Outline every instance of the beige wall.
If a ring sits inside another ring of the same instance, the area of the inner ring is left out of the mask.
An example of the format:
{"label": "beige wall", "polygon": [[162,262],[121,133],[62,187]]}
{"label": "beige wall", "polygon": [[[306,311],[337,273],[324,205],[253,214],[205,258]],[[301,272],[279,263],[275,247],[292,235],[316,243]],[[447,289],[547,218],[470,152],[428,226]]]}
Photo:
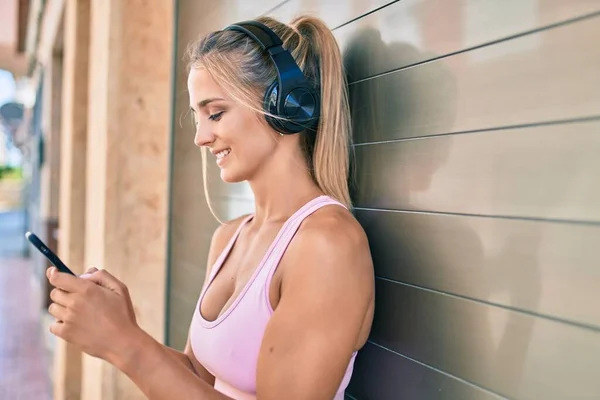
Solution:
{"label": "beige wall", "polygon": [[0,46],[5,47],[5,46],[15,50],[17,40],[18,26],[18,0],[3,0],[0,4],[0,13],[3,17],[0,27]]}
{"label": "beige wall", "polygon": [[26,65],[26,57],[17,52],[19,14],[19,0],[2,0],[0,3],[0,15],[2,19],[0,26],[0,69],[6,69],[18,75],[24,73]]}
{"label": "beige wall", "polygon": [[43,92],[42,123],[42,132],[44,140],[44,155],[45,159],[41,171],[41,206],[40,215],[44,223],[57,221],[58,215],[59,191],[60,181],[59,177],[60,171],[60,141],[62,93],[62,54],[58,52],[53,54],[44,70],[44,75],[43,82],[44,88]]}
{"label": "beige wall", "polygon": [[[89,33],[90,9],[89,0],[67,1],[64,13],[64,47],[62,101],[61,160],[59,219],[60,232],[59,255],[77,274],[84,271],[85,216],[86,188],[88,76]],[[57,340],[54,357],[54,400],[79,399],[81,395],[82,355],[81,350],[61,340]]]}
{"label": "beige wall", "polygon": [[[40,42],[36,52],[44,74],[45,84],[51,89],[46,91],[44,123],[52,128],[52,153],[55,161],[44,166],[41,200],[44,217],[59,216],[61,229],[59,255],[78,273],[91,265],[108,270],[128,285],[134,303],[138,324],[159,341],[164,340],[168,179],[171,114],[171,75],[174,2],[161,0],[145,1],[91,0],[53,0],[46,3],[44,19],[40,29]],[[142,394],[130,380],[107,363],[82,354],[58,339],[55,352],[54,399],[143,399]],[[64,38],[64,72],[60,67],[56,51],[47,52],[63,43]],[[52,22],[64,17],[64,30]],[[59,121],[62,114],[62,131],[53,121]]]}
{"label": "beige wall", "polygon": [[[174,2],[158,0],[143,1],[92,0],[91,5],[91,30],[87,159],[85,265],[105,268],[127,284],[130,290],[139,324],[159,341],[163,340],[165,317],[165,291],[169,144],[170,130],[171,63],[172,55]],[[84,361],[83,398],[103,400],[144,398],[126,377],[101,361],[85,356]]]}

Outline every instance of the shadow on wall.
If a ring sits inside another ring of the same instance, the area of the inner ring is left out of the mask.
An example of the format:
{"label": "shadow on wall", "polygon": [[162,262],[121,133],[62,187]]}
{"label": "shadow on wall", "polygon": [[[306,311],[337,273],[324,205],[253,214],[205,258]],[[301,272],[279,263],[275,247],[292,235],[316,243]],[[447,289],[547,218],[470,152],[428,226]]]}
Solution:
{"label": "shadow on wall", "polygon": [[[420,60],[432,59],[436,55],[423,53],[408,43],[383,43],[378,30],[366,29],[356,33],[344,50],[344,62],[348,76],[356,153],[353,163],[357,178],[351,182],[353,200],[359,209],[355,213],[368,234],[377,276],[412,284],[417,286],[438,285],[460,289],[474,285],[479,300],[487,300],[498,290],[511,298],[527,292],[529,308],[536,309],[540,290],[536,254],[541,232],[528,232],[528,238],[506,237],[502,253],[486,254],[479,233],[470,226],[467,218],[423,214],[391,213],[382,219],[382,212],[360,210],[362,194],[370,192],[369,198],[375,198],[379,188],[393,186],[393,190],[384,191],[402,199],[393,203],[409,204],[420,192],[428,189],[436,172],[447,162],[453,141],[453,136],[430,137],[380,144],[360,144],[411,137],[412,130],[423,132],[426,125],[444,126],[444,132],[451,132],[456,114],[457,88],[455,77],[449,66],[439,61],[428,63],[426,73],[395,73],[394,79],[372,78],[368,82],[352,83]],[[518,313],[509,313],[501,332],[494,332],[489,311],[495,307],[456,298],[449,300],[439,295],[378,279],[376,285],[376,310],[370,341],[451,374],[480,385],[488,383],[515,393],[521,382],[533,325],[533,319],[524,322]],[[359,354],[348,392],[360,399],[430,398],[450,394],[435,385],[443,381],[436,372],[405,361],[393,365]],[[522,267],[529,269],[528,282],[510,282],[510,275],[503,275],[503,260],[513,260],[514,252],[528,254]],[[531,290],[512,292],[515,285],[526,286]],[[426,294],[431,301],[420,301]],[[469,312],[475,303],[476,312]],[[519,326],[518,332],[509,327]]]}
{"label": "shadow on wall", "polygon": [[[348,43],[344,51],[344,63],[348,76],[354,140],[357,144],[405,138],[414,136],[413,131],[423,131],[422,127],[435,123],[446,127],[445,131],[450,131],[455,119],[456,109],[456,83],[451,70],[441,63],[436,63],[435,70],[430,63],[425,74],[410,74],[396,73],[392,76],[372,78],[365,82],[354,83],[356,79],[363,79],[396,69],[401,65],[408,65],[415,60],[432,59],[434,54],[424,54],[410,44],[395,42],[386,45],[382,40],[378,31],[373,29],[366,29],[358,32]],[[395,163],[401,163],[403,169],[409,169],[409,181],[399,182],[395,180],[386,183],[400,186],[403,191],[398,195],[408,198],[412,190],[418,191],[427,189],[435,172],[446,160],[452,144],[451,136],[444,140],[427,140],[427,155],[416,152],[403,152],[400,147],[400,154],[395,154]],[[372,189],[363,185],[375,185],[379,183],[379,179],[364,179],[361,191]],[[389,161],[380,156],[368,161],[385,167]],[[386,151],[385,145],[378,149],[377,153]],[[386,170],[383,168],[369,168],[375,171]],[[353,194],[356,195],[357,186],[353,185]],[[393,173],[384,179],[394,179]],[[360,168],[356,168],[357,172],[361,173]]]}

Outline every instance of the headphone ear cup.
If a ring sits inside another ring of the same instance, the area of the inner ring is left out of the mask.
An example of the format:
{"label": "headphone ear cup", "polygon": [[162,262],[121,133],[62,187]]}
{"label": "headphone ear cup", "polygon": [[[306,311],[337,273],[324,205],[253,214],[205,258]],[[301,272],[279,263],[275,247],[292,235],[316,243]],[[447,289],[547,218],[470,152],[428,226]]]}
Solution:
{"label": "headphone ear cup", "polygon": [[[305,88],[299,88],[294,90],[288,94],[284,105],[283,116],[278,109],[278,83],[277,81],[269,86],[265,93],[264,104],[264,110],[272,115],[283,118],[275,118],[269,115],[265,116],[267,121],[272,128],[278,132],[285,134],[295,134],[307,129],[314,129],[318,123],[320,105],[317,97],[312,91]],[[293,115],[287,115],[288,112]]]}
{"label": "headphone ear cup", "polygon": [[288,126],[287,129],[297,132],[314,129],[318,123],[320,110],[319,98],[313,90],[305,86],[301,86],[289,92],[286,97],[284,104],[284,113],[290,120],[285,122]]}

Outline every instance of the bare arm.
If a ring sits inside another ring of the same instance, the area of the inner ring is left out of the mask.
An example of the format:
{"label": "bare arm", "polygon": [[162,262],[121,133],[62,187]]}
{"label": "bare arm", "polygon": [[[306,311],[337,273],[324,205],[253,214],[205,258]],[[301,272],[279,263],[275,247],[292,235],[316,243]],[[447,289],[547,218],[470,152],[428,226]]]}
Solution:
{"label": "bare arm", "polygon": [[363,345],[370,328],[373,308],[374,278],[371,258],[367,239],[358,223],[349,217],[333,216],[318,220],[307,220],[286,252],[287,259],[282,282],[280,301],[268,324],[259,355],[257,374],[257,393],[260,400],[290,399],[299,400],[332,399],[342,381],[352,353]]}
{"label": "bare arm", "polygon": [[117,359],[107,360],[125,373],[141,390],[149,400],[188,399],[211,400],[224,400],[229,398],[215,390],[213,386],[197,375],[187,366],[171,354],[170,350],[166,348],[142,330],[138,330],[135,334],[130,335],[132,350],[127,354],[121,354]]}
{"label": "bare arm", "polygon": [[167,352],[191,371],[197,376],[207,383],[212,386],[214,385],[215,377],[211,374],[206,369],[202,364],[198,362],[191,348],[189,335],[188,333],[188,337],[185,348],[183,352],[181,352],[173,348],[167,346],[163,346],[167,351]]}
{"label": "bare arm", "polygon": [[180,362],[189,369],[195,374],[197,375],[197,374],[192,364],[191,360],[186,354],[168,346],[164,346],[168,353]]}

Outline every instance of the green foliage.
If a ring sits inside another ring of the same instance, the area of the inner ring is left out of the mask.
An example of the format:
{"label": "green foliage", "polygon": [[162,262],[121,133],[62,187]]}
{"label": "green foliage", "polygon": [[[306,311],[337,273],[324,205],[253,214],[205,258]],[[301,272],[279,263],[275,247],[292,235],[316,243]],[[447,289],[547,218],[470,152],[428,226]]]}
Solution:
{"label": "green foliage", "polygon": [[23,172],[21,167],[13,167],[6,165],[0,165],[0,180],[21,180],[23,176]]}

